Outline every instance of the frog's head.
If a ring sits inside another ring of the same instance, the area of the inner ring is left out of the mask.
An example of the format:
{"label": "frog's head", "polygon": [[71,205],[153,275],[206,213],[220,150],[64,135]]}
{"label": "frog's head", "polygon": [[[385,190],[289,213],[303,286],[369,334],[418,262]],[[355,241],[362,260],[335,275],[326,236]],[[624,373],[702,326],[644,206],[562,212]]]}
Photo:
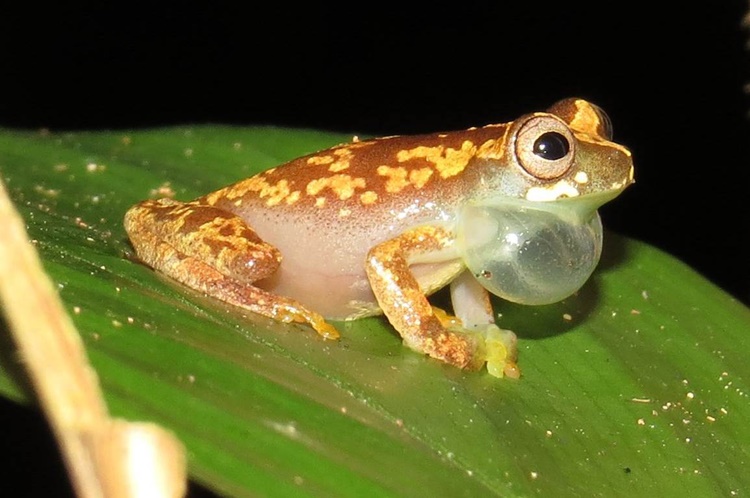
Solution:
{"label": "frog's head", "polygon": [[546,112],[526,115],[510,124],[502,141],[481,151],[478,158],[494,165],[484,182],[491,186],[462,208],[458,225],[458,238],[463,257],[468,267],[488,290],[508,300],[528,304],[545,304],[563,299],[579,289],[592,273],[600,257],[602,244],[602,230],[597,208],[620,194],[633,180],[633,166],[630,151],[613,141],[610,120],[599,107],[580,99],[566,99],[555,104]]}

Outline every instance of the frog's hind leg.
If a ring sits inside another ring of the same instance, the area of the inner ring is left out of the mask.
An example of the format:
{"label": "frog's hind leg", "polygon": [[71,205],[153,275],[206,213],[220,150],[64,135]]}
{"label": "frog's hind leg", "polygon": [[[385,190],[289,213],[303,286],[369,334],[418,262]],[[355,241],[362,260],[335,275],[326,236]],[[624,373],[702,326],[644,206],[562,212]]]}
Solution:
{"label": "frog's hind leg", "polygon": [[167,199],[143,201],[129,210],[124,218],[125,227],[140,259],[153,268],[190,287],[231,304],[280,321],[309,323],[323,338],[335,339],[340,335],[323,317],[295,301],[258,288],[253,283],[274,273],[280,265],[281,255],[278,249],[262,240],[242,219],[227,211],[196,202],[181,203]]}
{"label": "frog's hind leg", "polygon": [[403,338],[406,345],[417,351],[461,368],[477,369],[486,364],[490,373],[495,376],[517,377],[515,335],[508,331],[503,331],[495,325],[489,298],[485,290],[466,272],[457,278],[452,290],[454,307],[457,317],[451,317],[444,312],[431,307],[418,281],[409,268],[410,262],[423,256],[443,252],[449,254],[454,239],[451,233],[441,227],[424,226],[415,228],[370,249],[366,264],[366,271],[374,293],[384,313]]}

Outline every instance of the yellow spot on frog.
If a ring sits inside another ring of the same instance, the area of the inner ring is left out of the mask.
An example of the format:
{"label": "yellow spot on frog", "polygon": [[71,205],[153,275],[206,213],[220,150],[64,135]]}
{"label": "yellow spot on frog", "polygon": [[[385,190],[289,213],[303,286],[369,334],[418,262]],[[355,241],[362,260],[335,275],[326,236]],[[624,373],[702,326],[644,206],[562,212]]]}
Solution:
{"label": "yellow spot on frog", "polygon": [[[505,146],[510,129],[510,127],[506,126],[504,132],[502,139],[492,139],[488,140],[481,145],[477,151],[476,156],[480,158],[498,160],[502,158],[505,152],[506,147]],[[492,125],[488,125],[484,128],[492,127]]]}
{"label": "yellow spot on frog", "polygon": [[334,158],[329,155],[325,155],[321,156],[313,156],[307,159],[307,165],[325,165],[330,164],[334,162]]}
{"label": "yellow spot on frog", "polygon": [[575,174],[574,179],[575,182],[581,184],[586,184],[588,181],[588,177],[587,173],[583,171],[580,171]]}
{"label": "yellow spot on frog", "polygon": [[345,217],[350,215],[351,214],[351,210],[346,208],[343,208],[339,210],[339,217]]}
{"label": "yellow spot on frog", "polygon": [[577,187],[573,185],[566,180],[562,180],[553,184],[541,187],[537,186],[528,189],[526,195],[526,199],[532,201],[550,201],[567,197],[577,197],[579,194]]}
{"label": "yellow spot on frog", "polygon": [[417,158],[424,159],[434,164],[435,168],[443,179],[448,178],[461,173],[475,155],[477,151],[477,147],[470,140],[465,140],[459,150],[441,145],[432,147],[420,146],[407,150],[402,150],[397,153],[397,161],[404,162]]}
{"label": "yellow spot on frog", "polygon": [[268,196],[266,203],[269,206],[273,206],[278,204],[290,194],[289,183],[286,179],[283,179],[278,181],[275,185],[268,185],[261,190],[260,195],[261,198]]}
{"label": "yellow spot on frog", "polygon": [[320,178],[309,182],[306,187],[306,192],[308,195],[315,196],[328,187],[337,195],[340,200],[345,200],[350,198],[354,195],[355,189],[360,188],[364,189],[366,185],[365,178],[354,178],[349,175],[336,174],[329,177]]}
{"label": "yellow spot on frog", "polygon": [[600,125],[602,125],[600,117],[586,101],[576,99],[575,104],[577,111],[570,124],[570,127],[576,130],[587,131],[587,132],[591,131],[598,130]]}
{"label": "yellow spot on frog", "polygon": [[324,197],[317,197],[315,202],[315,206],[321,208],[324,206],[326,202],[326,198]]}
{"label": "yellow spot on frog", "polygon": [[390,193],[397,193],[410,184],[410,183],[407,179],[407,170],[403,167],[390,167],[386,165],[382,165],[377,168],[377,175],[388,177],[385,187],[386,191]]}
{"label": "yellow spot on frog", "polygon": [[366,191],[360,195],[360,200],[362,204],[367,205],[375,203],[377,201],[378,197],[377,193],[373,191]]}
{"label": "yellow spot on frog", "polygon": [[[257,192],[259,198],[266,198],[266,204],[270,206],[276,205],[286,199],[290,194],[289,182],[285,179],[280,180],[274,184],[269,183],[266,178],[267,172],[255,176],[235,185],[230,189],[217,191],[205,197],[208,205],[214,205],[220,198],[225,198],[229,201],[233,201],[237,205],[241,204],[243,198],[250,192]],[[297,194],[289,203],[294,202],[299,198]]]}
{"label": "yellow spot on frog", "polygon": [[422,188],[433,174],[433,170],[427,167],[418,169],[410,171],[409,175],[409,179],[410,183],[414,185],[417,189]]}
{"label": "yellow spot on frog", "polygon": [[339,172],[349,168],[351,159],[354,155],[352,151],[348,148],[342,148],[332,151],[339,158],[329,166],[328,169],[331,172]]}
{"label": "yellow spot on frog", "polygon": [[297,191],[291,192],[286,198],[285,202],[289,205],[293,204],[299,200],[301,195],[301,193],[298,189]]}

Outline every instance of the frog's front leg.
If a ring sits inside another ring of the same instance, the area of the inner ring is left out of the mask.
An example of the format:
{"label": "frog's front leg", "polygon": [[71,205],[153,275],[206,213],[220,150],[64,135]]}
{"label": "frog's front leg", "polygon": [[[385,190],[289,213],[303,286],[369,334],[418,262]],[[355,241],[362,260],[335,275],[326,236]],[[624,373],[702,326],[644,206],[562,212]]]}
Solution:
{"label": "frog's front leg", "polygon": [[281,255],[276,248],[262,240],[242,219],[230,212],[198,202],[182,203],[168,199],[143,201],[130,209],[125,216],[125,227],[140,259],[153,268],[190,287],[231,304],[280,321],[309,323],[322,337],[333,339],[339,336],[335,328],[326,322],[323,317],[295,301],[257,288],[253,283],[274,273],[280,265]]}
{"label": "frog's front leg", "polygon": [[417,280],[409,268],[410,262],[424,255],[450,250],[454,242],[454,236],[445,228],[432,226],[423,226],[411,230],[372,248],[368,253],[366,269],[371,286],[381,308],[391,323],[401,335],[406,345],[417,351],[461,368],[480,369],[487,361],[490,373],[497,376],[507,375],[517,377],[515,337],[511,332],[500,330],[494,323],[487,293],[480,285],[467,279],[473,277],[466,272],[460,276],[452,290],[455,310],[459,318],[468,321],[460,326],[451,326],[437,315],[427,299]]}

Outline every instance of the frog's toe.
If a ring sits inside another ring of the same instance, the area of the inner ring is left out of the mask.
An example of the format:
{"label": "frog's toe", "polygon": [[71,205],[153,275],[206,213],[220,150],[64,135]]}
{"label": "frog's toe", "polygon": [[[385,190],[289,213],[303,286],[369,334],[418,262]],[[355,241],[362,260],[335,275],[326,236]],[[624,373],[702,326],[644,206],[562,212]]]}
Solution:
{"label": "frog's toe", "polygon": [[500,378],[504,377],[515,378],[520,378],[520,370],[517,365],[517,337],[511,330],[500,329],[497,325],[491,324],[482,329],[480,333],[484,340],[484,344],[483,353],[488,372],[492,375]]}

